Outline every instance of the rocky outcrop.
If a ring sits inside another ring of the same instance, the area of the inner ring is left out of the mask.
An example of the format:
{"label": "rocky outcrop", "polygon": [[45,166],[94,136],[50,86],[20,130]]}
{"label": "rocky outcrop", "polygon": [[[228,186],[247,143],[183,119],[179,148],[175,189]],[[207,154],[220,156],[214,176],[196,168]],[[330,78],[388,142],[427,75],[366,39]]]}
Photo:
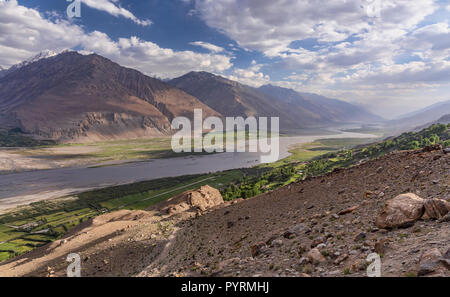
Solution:
{"label": "rocky outcrop", "polygon": [[199,189],[185,192],[168,200],[160,205],[160,210],[164,213],[170,214],[174,214],[187,211],[199,211],[203,212],[209,209],[220,205],[224,203],[223,198],[218,190],[208,185],[203,186]]}
{"label": "rocky outcrop", "polygon": [[306,255],[309,261],[313,264],[318,264],[322,263],[326,261],[326,259],[321,253],[318,248],[313,248]]}
{"label": "rocky outcrop", "polygon": [[425,211],[424,206],[424,200],[418,196],[412,193],[400,195],[392,199],[387,201],[384,208],[379,215],[376,221],[377,228],[388,229],[410,226],[412,224],[420,218],[421,218]]}
{"label": "rocky outcrop", "polygon": [[440,219],[444,217],[450,210],[450,203],[444,200],[440,199],[425,199],[424,204],[425,212],[423,218],[426,219]]}
{"label": "rocky outcrop", "polygon": [[24,127],[30,134],[46,139],[54,139],[64,143],[77,142],[88,142],[109,140],[118,139],[126,139],[167,135],[171,134],[170,122],[165,119],[151,116],[145,116],[136,114],[108,112],[88,112],[77,118],[73,118],[67,122],[76,124],[71,124],[61,123],[57,126],[48,126]]}
{"label": "rocky outcrop", "polygon": [[376,224],[378,228],[387,229],[406,227],[411,226],[416,221],[420,219],[429,219],[442,220],[450,211],[450,203],[446,200],[434,198],[432,199],[424,199],[412,193],[404,194],[398,196],[393,199],[387,201],[385,207],[377,217]]}
{"label": "rocky outcrop", "polygon": [[445,272],[449,269],[449,262],[448,256],[443,256],[439,249],[433,248],[424,252],[421,257],[419,264],[417,275],[420,276],[445,276]]}

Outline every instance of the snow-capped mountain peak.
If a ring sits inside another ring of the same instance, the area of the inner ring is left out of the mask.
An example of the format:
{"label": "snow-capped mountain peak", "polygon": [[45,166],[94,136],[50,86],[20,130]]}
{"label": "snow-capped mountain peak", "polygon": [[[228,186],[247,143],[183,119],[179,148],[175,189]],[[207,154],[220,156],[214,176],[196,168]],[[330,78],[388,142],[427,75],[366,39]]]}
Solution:
{"label": "snow-capped mountain peak", "polygon": [[58,52],[50,50],[45,50],[32,57],[12,66],[8,69],[2,69],[0,66],[0,73],[1,71],[0,77],[4,76],[16,70],[38,61],[44,59],[50,58],[66,52],[71,51],[66,49],[67,50],[60,51]]}
{"label": "snow-capped mountain peak", "polygon": [[12,66],[10,69],[10,70],[14,68],[14,69],[18,69],[25,66],[38,61],[42,59],[46,59],[57,55],[61,53],[68,51],[66,50],[60,52],[56,52],[51,50],[44,50],[36,55],[22,62]]}

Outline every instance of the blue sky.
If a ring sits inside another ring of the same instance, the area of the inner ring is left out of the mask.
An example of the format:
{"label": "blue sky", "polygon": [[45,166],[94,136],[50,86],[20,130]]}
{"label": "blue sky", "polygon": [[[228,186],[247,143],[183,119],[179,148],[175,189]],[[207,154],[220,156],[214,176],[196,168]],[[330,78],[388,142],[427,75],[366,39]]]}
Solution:
{"label": "blue sky", "polygon": [[450,30],[449,25],[450,1],[424,0],[419,1],[401,0],[226,0],[81,0],[81,18],[67,18],[66,9],[70,3],[65,0],[0,0],[0,67],[7,68],[44,50],[74,49],[85,53],[96,52],[122,65],[135,68],[149,75],[162,78],[173,78],[192,70],[212,72],[249,85],[258,86],[268,83],[337,98],[361,105],[386,117],[391,117],[450,98]]}

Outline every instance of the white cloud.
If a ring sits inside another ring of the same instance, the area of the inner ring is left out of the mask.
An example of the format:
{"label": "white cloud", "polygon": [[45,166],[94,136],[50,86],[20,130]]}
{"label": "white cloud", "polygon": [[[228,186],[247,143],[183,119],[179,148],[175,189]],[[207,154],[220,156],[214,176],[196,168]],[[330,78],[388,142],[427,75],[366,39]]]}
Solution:
{"label": "white cloud", "polygon": [[404,46],[409,49],[417,51],[431,51],[430,54],[436,58],[443,55],[448,57],[450,46],[450,28],[448,23],[437,23],[435,24],[428,25],[414,31],[408,38],[405,38],[405,42]]}
{"label": "white cloud", "polygon": [[363,7],[366,2],[362,0],[319,0],[275,1],[266,0],[248,1],[234,0],[222,1],[196,0],[196,9],[204,21],[210,26],[223,32],[238,42],[240,46],[264,52],[267,56],[276,56],[287,49],[292,42],[309,38],[314,38],[321,42],[335,42],[342,41],[354,34],[361,34],[367,31],[397,28],[399,29],[413,26],[436,9],[432,0],[417,1],[413,6],[409,0],[386,0],[382,1],[381,13],[380,18],[371,18]]}
{"label": "white cloud", "polygon": [[190,45],[199,46],[208,50],[214,53],[218,53],[223,52],[226,50],[223,48],[210,43],[199,41],[194,41],[196,42],[191,42],[189,43]]}
{"label": "white cloud", "polygon": [[[207,24],[233,39],[242,47],[262,52],[274,61],[268,67],[274,72],[280,71],[294,73],[272,83],[302,91],[313,92],[361,103],[376,109],[380,107],[380,101],[390,114],[398,112],[398,107],[403,103],[402,113],[409,97],[412,104],[406,104],[410,108],[420,107],[447,98],[450,85],[450,33],[448,21],[433,24],[432,14],[442,6],[435,0],[415,1],[413,6],[410,0],[380,0],[380,14],[376,16],[367,12],[366,7],[368,0],[308,0],[286,1],[254,0],[243,1],[239,0],[216,1],[204,0],[196,0],[196,12]],[[420,25],[426,19],[427,26]],[[395,103],[395,97],[401,104]],[[391,109],[385,106],[395,106]]]}
{"label": "white cloud", "polygon": [[36,10],[19,5],[15,0],[10,1],[0,0],[0,52],[0,66],[7,67],[26,59],[45,49],[50,49],[58,51],[68,48],[80,47],[85,51],[92,51],[111,59],[122,65],[135,68],[149,75],[154,75],[164,78],[178,76],[192,70],[216,72],[221,72],[231,67],[231,58],[225,55],[196,53],[192,51],[175,51],[171,49],[163,48],[152,42],[141,40],[135,37],[121,38],[117,41],[111,40],[107,34],[97,31],[87,33],[79,26],[60,19],[53,21],[43,18]]}
{"label": "white cloud", "polygon": [[234,69],[233,74],[225,77],[229,78],[228,79],[240,82],[240,83],[255,87],[259,87],[265,84],[271,83],[270,82],[270,76],[267,75],[261,72],[258,72],[258,67],[253,66],[248,69],[242,69],[238,68]]}
{"label": "white cloud", "polygon": [[139,19],[132,13],[128,10],[121,7],[114,3],[118,3],[118,0],[80,0],[85,4],[90,7],[99,10],[104,11],[116,17],[121,16],[131,20],[137,24],[144,26],[148,26],[153,23],[149,20],[143,20]]}

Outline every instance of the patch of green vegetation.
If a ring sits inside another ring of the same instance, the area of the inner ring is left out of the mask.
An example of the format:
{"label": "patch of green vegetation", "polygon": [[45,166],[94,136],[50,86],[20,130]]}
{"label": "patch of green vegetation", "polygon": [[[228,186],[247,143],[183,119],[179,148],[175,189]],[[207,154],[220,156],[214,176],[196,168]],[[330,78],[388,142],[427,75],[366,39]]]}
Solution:
{"label": "patch of green vegetation", "polygon": [[49,140],[38,140],[34,139],[28,135],[27,135],[22,131],[18,128],[9,130],[0,129],[0,147],[34,147],[52,145],[56,143]]}
{"label": "patch of green vegetation", "polygon": [[7,260],[10,258],[11,258],[10,252],[0,252],[0,262]]}
{"label": "patch of green vegetation", "polygon": [[[376,158],[390,152],[397,150],[416,149],[434,144],[441,143],[445,144],[450,138],[450,125],[442,125],[438,124],[416,133],[405,133],[397,137],[371,144],[360,144],[369,141],[368,139],[325,139],[304,145],[291,151],[292,155],[287,158],[272,164],[266,165],[260,165],[261,173],[255,176],[249,176],[231,184],[225,189],[221,191],[224,199],[229,200],[240,198],[248,198],[289,184],[296,181],[309,177],[322,175],[338,168],[346,168],[356,164],[361,161]],[[329,152],[320,150],[320,148],[325,149],[330,147],[340,149],[336,151]],[[346,148],[350,146],[354,146],[354,148]]]}
{"label": "patch of green vegetation", "polygon": [[385,131],[382,129],[372,126],[364,126],[360,128],[349,129],[341,130],[344,132],[360,133],[367,134],[371,134],[376,135],[382,137],[384,134],[385,136]]}
{"label": "patch of green vegetation", "polygon": [[375,142],[373,138],[330,138],[326,139],[320,139],[316,141],[319,143],[323,146],[328,147],[334,150],[338,150],[344,148],[351,148],[356,146]]}
{"label": "patch of green vegetation", "polygon": [[314,159],[305,166],[306,176],[316,176],[324,174],[338,168],[346,168],[361,161],[373,159],[394,151],[401,150],[412,150],[422,148],[430,145],[442,143],[444,147],[450,138],[450,125],[437,124],[418,132],[414,132],[404,133],[400,136],[387,139],[383,141],[372,144],[358,146],[352,149],[346,149],[336,152],[331,152]]}

